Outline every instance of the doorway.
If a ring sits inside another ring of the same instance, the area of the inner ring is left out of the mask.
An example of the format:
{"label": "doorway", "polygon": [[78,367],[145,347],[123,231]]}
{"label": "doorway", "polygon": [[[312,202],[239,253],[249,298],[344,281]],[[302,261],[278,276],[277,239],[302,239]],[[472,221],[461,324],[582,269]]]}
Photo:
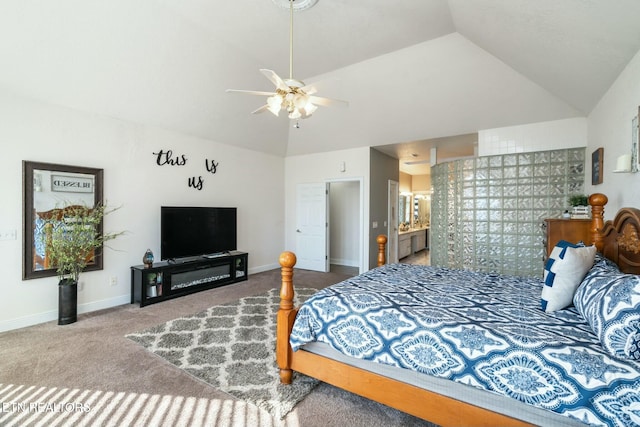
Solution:
{"label": "doorway", "polygon": [[363,183],[361,179],[340,179],[327,181],[329,188],[329,215],[328,222],[330,270],[357,274],[368,270],[363,265],[365,257],[362,251],[367,247],[363,243],[364,210]]}
{"label": "doorway", "polygon": [[296,252],[298,259],[298,268],[327,272],[336,270],[356,274],[368,271],[368,255],[364,251],[368,248],[364,241],[367,236],[365,232],[363,178],[358,178],[329,180],[319,183],[298,184],[296,198]]}

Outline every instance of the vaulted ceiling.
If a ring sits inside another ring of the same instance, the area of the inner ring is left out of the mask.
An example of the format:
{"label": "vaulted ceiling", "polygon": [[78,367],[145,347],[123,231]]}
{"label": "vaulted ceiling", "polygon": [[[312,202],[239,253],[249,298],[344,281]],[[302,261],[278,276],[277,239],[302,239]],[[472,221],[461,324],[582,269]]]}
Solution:
{"label": "vaulted ceiling", "polygon": [[272,0],[55,0],[3,0],[0,4],[0,86],[2,90],[59,105],[193,135],[206,139],[279,155],[301,154],[362,146],[376,146],[473,133],[480,129],[587,115],[640,47],[640,0],[320,0],[313,8],[295,13],[294,77],[308,83],[317,82],[318,95],[348,100],[348,108],[322,107],[296,130],[286,117],[248,114],[264,103],[264,98],[226,93],[227,88],[271,91],[274,86],[257,71],[265,67],[287,77],[289,61],[289,11],[276,6]]}

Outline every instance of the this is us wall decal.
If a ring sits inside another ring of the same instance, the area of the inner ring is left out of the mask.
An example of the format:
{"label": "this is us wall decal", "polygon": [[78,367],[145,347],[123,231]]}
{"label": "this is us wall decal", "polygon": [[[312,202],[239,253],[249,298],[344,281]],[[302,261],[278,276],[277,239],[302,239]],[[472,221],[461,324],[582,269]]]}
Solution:
{"label": "this is us wall decal", "polygon": [[[151,153],[156,157],[156,164],[159,166],[176,166],[180,167],[186,165],[188,161],[186,154],[174,155],[173,150],[159,150],[161,151]],[[196,189],[199,191],[203,189],[204,183],[204,179],[202,175],[195,177],[196,176],[188,177],[187,182],[188,187]],[[205,159],[205,169],[208,173],[215,174],[220,163],[214,160]]]}

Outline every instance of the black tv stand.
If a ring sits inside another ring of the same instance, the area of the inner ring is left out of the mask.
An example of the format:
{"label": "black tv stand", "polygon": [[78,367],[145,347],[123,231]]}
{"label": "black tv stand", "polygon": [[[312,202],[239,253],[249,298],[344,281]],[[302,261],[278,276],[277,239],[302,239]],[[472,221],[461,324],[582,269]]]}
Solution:
{"label": "black tv stand", "polygon": [[151,304],[209,289],[247,280],[248,276],[248,253],[238,251],[229,251],[213,257],[202,256],[179,259],[173,259],[153,264],[150,268],[140,265],[131,267],[131,304],[138,302],[141,307]]}

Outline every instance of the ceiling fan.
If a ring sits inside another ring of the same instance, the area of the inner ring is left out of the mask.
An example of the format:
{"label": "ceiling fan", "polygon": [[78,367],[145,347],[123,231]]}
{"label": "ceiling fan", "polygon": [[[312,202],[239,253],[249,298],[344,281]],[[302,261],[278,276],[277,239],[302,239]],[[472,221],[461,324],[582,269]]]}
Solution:
{"label": "ceiling fan", "polygon": [[[289,3],[290,15],[289,47],[290,52],[289,59],[289,78],[283,79],[277,75],[274,71],[267,69],[260,69],[260,72],[268,78],[276,87],[275,92],[245,90],[227,89],[226,92],[234,92],[268,97],[266,104],[251,113],[256,114],[269,111],[278,117],[280,110],[286,110],[290,119],[304,119],[312,115],[318,106],[343,105],[349,104],[345,101],[313,96],[317,91],[313,86],[307,85],[302,81],[293,78],[293,22],[294,2],[297,0],[274,0],[274,3],[281,3],[285,1]],[[302,0],[300,9],[312,6],[317,0],[308,1]],[[296,122],[295,127],[299,127]]]}

